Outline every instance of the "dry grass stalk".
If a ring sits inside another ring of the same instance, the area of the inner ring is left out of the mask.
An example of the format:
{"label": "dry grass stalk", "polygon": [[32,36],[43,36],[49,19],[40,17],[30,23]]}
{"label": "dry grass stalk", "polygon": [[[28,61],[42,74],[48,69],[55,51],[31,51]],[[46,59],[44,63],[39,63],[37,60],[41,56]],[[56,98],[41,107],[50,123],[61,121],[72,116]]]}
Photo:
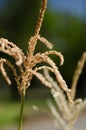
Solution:
{"label": "dry grass stalk", "polygon": [[59,85],[65,92],[70,93],[70,91],[67,86],[60,73],[56,65],[53,61],[49,56],[51,54],[57,55],[60,59],[61,62],[59,63],[62,65],[64,60],[62,54],[59,52],[53,50],[42,53],[41,52],[39,53],[34,54],[35,48],[38,40],[39,40],[44,44],[50,49],[52,49],[53,45],[45,38],[40,36],[40,31],[42,24],[47,4],[47,0],[42,0],[41,8],[39,14],[39,15],[36,26],[34,36],[31,36],[31,37],[28,43],[28,48],[27,55],[25,56],[21,49],[14,44],[15,43],[10,42],[7,40],[3,38],[0,39],[0,52],[2,52],[11,56],[15,59],[16,63],[15,63],[18,68],[19,68],[20,74],[18,74],[16,69],[15,65],[14,65],[5,59],[0,58],[0,70],[4,77],[10,85],[12,83],[7,75],[7,74],[3,65],[4,63],[8,65],[13,71],[17,84],[17,87],[19,91],[20,95],[25,95],[26,91],[26,90],[30,85],[31,79],[33,78],[33,74],[34,75],[45,85],[50,88],[53,86],[47,81],[43,75],[36,71],[40,68],[36,69],[36,65],[39,63],[43,62],[48,63],[48,64],[53,72],[56,76],[57,81],[59,84]]}
{"label": "dry grass stalk", "polygon": [[84,52],[80,60],[79,62],[78,60],[77,69],[75,71],[73,78],[72,84],[71,89],[72,87],[71,98],[74,99],[75,97],[76,89],[77,83],[81,73],[82,73],[83,67],[86,61],[86,52]]}
{"label": "dry grass stalk", "polygon": [[86,109],[86,98],[85,100],[79,99],[74,100],[76,86],[74,85],[77,85],[78,80],[81,73],[86,60],[86,52],[84,53],[83,54],[79,62],[78,63],[77,68],[74,74],[73,83],[73,85],[71,91],[71,95],[73,95],[72,100],[73,98],[73,104],[70,104],[68,100],[67,100],[65,95],[64,95],[63,91],[59,86],[56,81],[55,82],[51,76],[50,77],[49,71],[51,70],[44,68],[44,73],[47,80],[51,83],[53,87],[51,89],[52,96],[53,96],[56,102],[58,109],[57,111],[56,107],[51,103],[53,102],[49,101],[48,102],[49,107],[52,112],[53,115],[55,119],[55,122],[57,130],[74,130],[74,125],[77,120],[77,119],[82,111]]}

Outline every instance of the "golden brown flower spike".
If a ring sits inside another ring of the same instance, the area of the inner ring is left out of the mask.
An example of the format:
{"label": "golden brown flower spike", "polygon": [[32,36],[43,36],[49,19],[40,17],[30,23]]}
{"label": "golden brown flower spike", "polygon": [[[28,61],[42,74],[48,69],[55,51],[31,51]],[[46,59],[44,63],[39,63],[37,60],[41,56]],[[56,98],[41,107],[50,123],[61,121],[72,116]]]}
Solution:
{"label": "golden brown flower spike", "polygon": [[[30,85],[31,79],[33,78],[33,74],[34,75],[45,85],[50,88],[53,86],[46,80],[46,79],[43,75],[38,72],[39,69],[36,69],[37,64],[43,62],[47,63],[49,66],[46,67],[51,70],[55,75],[58,83],[61,88],[68,94],[70,93],[70,91],[67,86],[65,80],[64,82],[63,78],[60,73],[58,69],[58,68],[54,62],[49,56],[49,55],[53,54],[59,57],[60,59],[60,65],[62,65],[64,61],[64,59],[61,53],[53,50],[44,52],[45,53],[37,53],[34,55],[35,48],[38,41],[39,40],[44,44],[50,49],[52,49],[53,45],[47,39],[43,37],[41,37],[39,33],[41,28],[47,4],[47,0],[42,0],[42,3],[41,8],[39,14],[38,20],[36,25],[35,32],[34,36],[31,36],[31,37],[28,43],[28,50],[27,55],[26,57],[20,48],[19,48],[14,44],[5,39],[1,38],[0,41],[0,51],[9,55],[13,57],[15,60],[20,72],[20,74],[18,74],[14,65],[8,61],[4,59],[3,61],[1,58],[0,63],[0,69],[4,77],[8,82],[9,83],[11,83],[10,79],[8,77],[4,68],[3,63],[7,64],[13,71],[17,84],[17,87],[19,91],[20,95],[25,95],[26,91],[26,90]],[[38,68],[42,68],[44,66],[42,66]]]}
{"label": "golden brown flower spike", "polygon": [[[10,42],[7,40],[3,38],[0,39],[0,52],[2,52],[8,55],[13,57],[15,60],[15,64],[14,66],[11,62],[5,59],[1,58],[0,61],[0,70],[2,74],[8,83],[11,84],[11,82],[6,72],[3,64],[5,63],[9,67],[11,68],[15,77],[15,78],[17,85],[18,90],[21,97],[21,106],[20,117],[19,126],[18,130],[21,130],[22,124],[22,117],[24,102],[24,100],[27,88],[30,86],[30,83],[34,75],[46,86],[50,88],[52,88],[52,86],[51,82],[46,79],[44,75],[37,71],[44,68],[44,66],[36,67],[38,63],[42,63],[43,62],[47,63],[47,64],[46,68],[50,71],[54,73],[56,77],[57,82],[62,89],[67,93],[69,99],[70,101],[70,91],[67,86],[66,83],[60,73],[58,69],[58,68],[54,62],[49,56],[49,55],[53,54],[59,57],[60,59],[60,65],[62,65],[64,61],[64,59],[61,53],[53,50],[44,52],[44,53],[39,52],[39,53],[34,54],[34,53],[38,40],[42,42],[47,47],[50,49],[52,49],[53,46],[51,42],[49,42],[46,38],[42,37],[41,37],[39,33],[41,28],[47,4],[47,0],[42,0],[42,3],[37,22],[34,34],[30,39],[28,43],[27,55],[25,56],[21,49],[14,44],[15,43]],[[16,68],[17,67],[18,67],[18,73],[16,69]],[[17,66],[15,68],[15,65]]]}

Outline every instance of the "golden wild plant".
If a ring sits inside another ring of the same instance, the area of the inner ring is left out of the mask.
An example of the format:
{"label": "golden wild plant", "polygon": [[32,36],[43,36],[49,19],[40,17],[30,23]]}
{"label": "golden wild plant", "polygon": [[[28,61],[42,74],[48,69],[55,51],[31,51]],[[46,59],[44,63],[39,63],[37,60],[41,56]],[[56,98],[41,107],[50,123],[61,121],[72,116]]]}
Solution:
{"label": "golden wild plant", "polygon": [[[30,85],[31,80],[33,77],[34,74],[46,87],[52,88],[52,84],[46,80],[46,79],[42,74],[38,72],[40,69],[47,68],[48,70],[53,72],[56,76],[57,81],[60,87],[69,95],[70,91],[67,86],[60,73],[58,69],[58,68],[53,61],[49,56],[49,55],[53,54],[58,56],[59,57],[61,62],[59,63],[62,65],[64,60],[62,55],[61,53],[54,50],[50,50],[43,53],[39,52],[39,53],[34,54],[35,48],[38,41],[39,40],[44,44],[50,49],[52,49],[53,45],[45,38],[40,35],[40,31],[42,24],[47,4],[47,0],[42,0],[41,8],[40,10],[38,19],[36,25],[35,31],[33,37],[32,35],[28,43],[27,55],[24,55],[24,54],[21,49],[14,44],[15,43],[10,42],[6,39],[2,38],[0,40],[0,52],[2,52],[8,55],[13,57],[15,60],[15,64],[14,66],[11,62],[4,58],[0,58],[0,70],[3,76],[10,85],[11,83],[11,82],[5,70],[4,65],[5,64],[12,69],[13,73],[14,74],[17,85],[18,90],[21,97],[21,108],[20,117],[19,130],[21,129],[22,117],[23,107],[24,99],[26,91],[26,90]],[[50,66],[45,66],[37,67],[36,64],[43,62],[44,62],[48,64]],[[20,72],[20,73],[17,72],[16,67],[17,66]]]}
{"label": "golden wild plant", "polygon": [[[48,80],[46,78],[43,74],[39,72],[39,70],[46,69],[49,71],[50,71],[55,74],[57,83],[61,89],[65,91],[67,94],[68,100],[71,104],[72,103],[71,96],[71,91],[68,87],[62,76],[59,71],[58,68],[54,62],[54,61],[48,56],[53,54],[60,58],[60,65],[62,65],[64,61],[63,55],[61,53],[54,50],[50,50],[42,53],[40,52],[39,52],[35,54],[34,53],[38,40],[42,42],[47,48],[52,49],[53,46],[51,42],[50,42],[45,38],[40,35],[40,31],[42,24],[44,16],[45,11],[47,6],[47,0],[42,0],[41,5],[41,7],[35,29],[34,34],[30,39],[28,42],[27,55],[24,54],[20,48],[13,43],[8,41],[7,39],[1,38],[0,39],[0,52],[2,52],[8,55],[13,57],[15,60],[15,64],[12,64],[11,62],[4,58],[0,58],[0,70],[3,76],[10,85],[11,83],[11,81],[6,72],[4,65],[5,64],[12,69],[13,73],[14,74],[17,85],[18,90],[21,97],[21,105],[20,118],[18,130],[21,130],[22,128],[22,118],[24,102],[26,91],[27,89],[30,85],[31,79],[32,81],[33,76],[35,76],[46,86],[52,89],[53,88],[53,84]],[[37,64],[41,63],[44,62],[48,64],[44,66],[42,66],[42,65],[38,67],[37,68]],[[17,70],[18,68],[18,72]]]}

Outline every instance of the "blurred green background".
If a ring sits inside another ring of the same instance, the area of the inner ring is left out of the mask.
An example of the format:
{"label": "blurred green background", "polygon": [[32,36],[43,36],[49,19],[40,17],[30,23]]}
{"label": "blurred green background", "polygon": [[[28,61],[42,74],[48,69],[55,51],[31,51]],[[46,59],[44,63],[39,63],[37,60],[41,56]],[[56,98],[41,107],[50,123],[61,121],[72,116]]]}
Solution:
{"label": "blurred green background", "polygon": [[[77,62],[80,58],[83,52],[86,51],[86,7],[85,9],[86,4],[85,0],[80,0],[76,1],[72,0],[68,2],[68,0],[64,2],[63,2],[59,0],[48,0],[48,7],[46,12],[40,34],[45,37],[50,41],[53,43],[54,47],[55,50],[60,51],[64,56],[65,61],[63,66],[61,68],[59,65],[59,61],[56,57],[52,57],[54,61],[55,61],[61,72],[69,87],[71,86],[72,78],[75,69],[77,64]],[[34,35],[34,30],[38,16],[40,7],[41,0],[0,0],[0,37],[3,37],[13,42],[19,46],[23,51],[26,55],[27,45],[28,47],[28,41],[33,33]],[[1,74],[0,75],[0,101],[2,102],[8,100],[16,100],[19,98],[19,94],[18,94],[15,81],[11,71],[7,68],[7,70],[9,73],[10,77],[13,81],[11,87],[8,86],[6,82],[3,78]],[[32,81],[31,86],[28,91],[26,96],[30,98],[45,99],[50,96],[50,91],[46,88],[34,77]],[[85,98],[86,96],[86,63],[85,65],[77,86],[77,97],[81,97]],[[44,44],[42,48],[42,43],[41,43],[37,45],[37,51],[45,51],[46,49]],[[0,55],[2,56],[1,52]]]}

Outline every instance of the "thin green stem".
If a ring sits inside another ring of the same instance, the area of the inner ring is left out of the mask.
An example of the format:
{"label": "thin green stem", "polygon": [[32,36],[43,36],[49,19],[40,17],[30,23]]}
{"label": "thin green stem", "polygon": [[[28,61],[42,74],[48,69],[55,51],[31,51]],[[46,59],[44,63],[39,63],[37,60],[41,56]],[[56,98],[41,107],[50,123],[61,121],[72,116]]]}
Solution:
{"label": "thin green stem", "polygon": [[21,103],[20,114],[19,121],[19,125],[18,130],[22,130],[22,122],[23,112],[24,104],[25,96],[23,94],[21,97]]}

